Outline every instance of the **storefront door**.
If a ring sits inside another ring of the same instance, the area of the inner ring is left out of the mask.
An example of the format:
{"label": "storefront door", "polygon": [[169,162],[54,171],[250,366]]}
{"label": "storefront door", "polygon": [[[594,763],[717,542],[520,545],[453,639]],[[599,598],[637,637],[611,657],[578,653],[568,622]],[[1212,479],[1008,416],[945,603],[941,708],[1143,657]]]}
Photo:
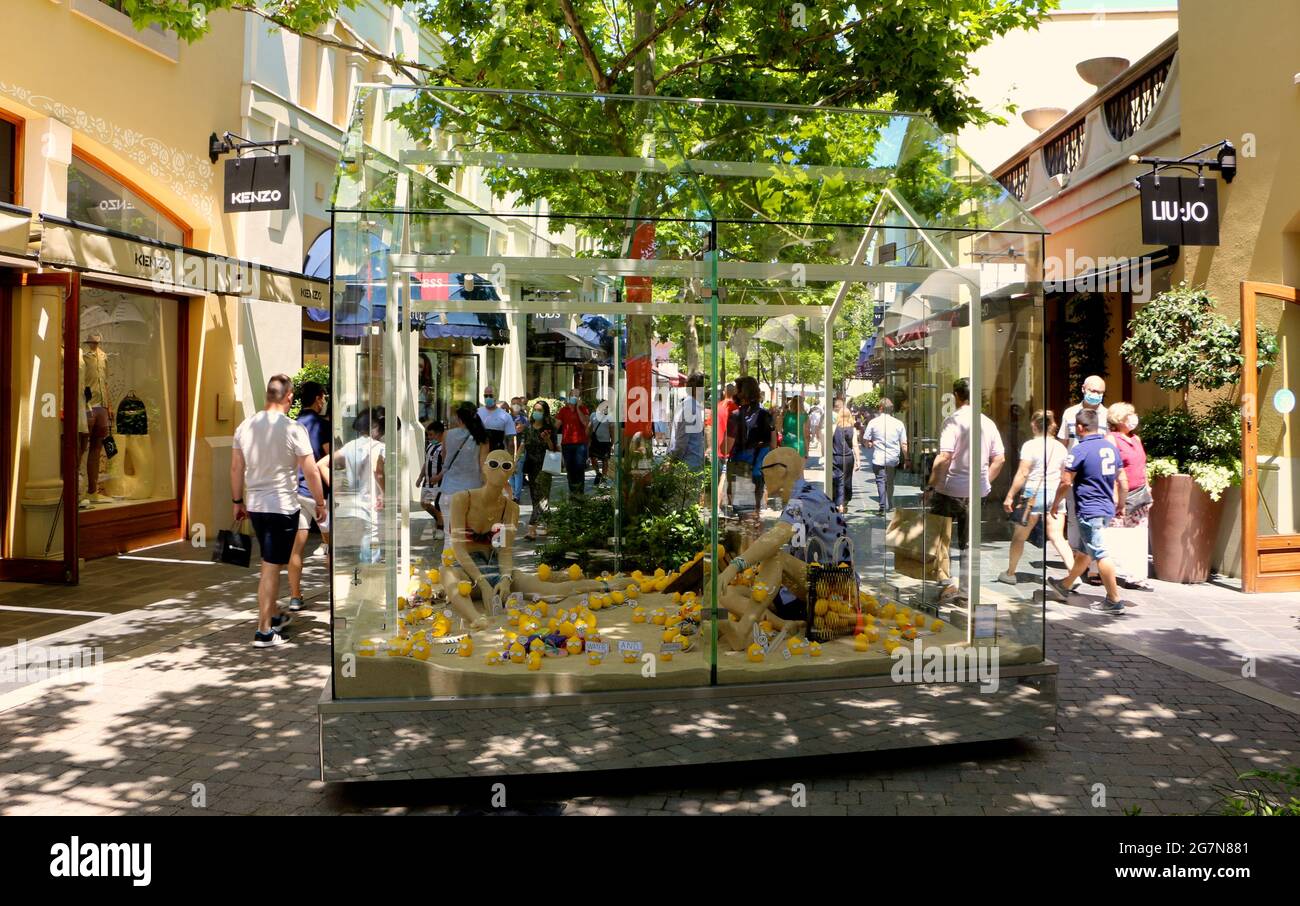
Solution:
{"label": "storefront door", "polygon": [[0,419],[3,423],[3,449],[0,453],[0,476],[3,480],[3,522],[0,526],[0,578],[10,580],[76,583],[78,576],[77,514],[79,445],[86,432],[80,416],[86,409],[78,398],[78,279],[76,274],[29,275],[22,284],[4,288],[4,308],[0,331]]}
{"label": "storefront door", "polygon": [[[1300,391],[1300,291],[1293,287],[1246,282],[1242,286],[1242,336],[1245,359],[1242,382],[1243,472],[1242,490],[1243,590],[1247,592],[1277,592],[1300,591],[1300,419],[1296,412],[1296,398]],[[1276,364],[1257,373],[1257,323],[1275,332],[1279,346]]]}

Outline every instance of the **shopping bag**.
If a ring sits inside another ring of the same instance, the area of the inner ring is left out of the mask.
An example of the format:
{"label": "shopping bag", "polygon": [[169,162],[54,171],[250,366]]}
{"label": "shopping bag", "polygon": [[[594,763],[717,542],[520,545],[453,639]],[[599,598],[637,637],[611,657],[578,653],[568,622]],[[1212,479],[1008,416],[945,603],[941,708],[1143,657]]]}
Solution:
{"label": "shopping bag", "polygon": [[249,567],[251,559],[252,545],[252,535],[237,531],[241,526],[241,522],[236,522],[231,529],[219,531],[212,557],[212,561],[244,567]]}
{"label": "shopping bag", "polygon": [[923,509],[902,507],[894,509],[885,537],[886,547],[894,553],[896,569],[903,574],[923,580],[946,579],[950,577],[949,561],[952,527],[952,520],[947,517],[935,515]]}
{"label": "shopping bag", "polygon": [[1113,559],[1116,573],[1124,578],[1134,580],[1145,580],[1148,576],[1149,567],[1148,563],[1149,527],[1145,523],[1139,526],[1127,527],[1113,525],[1105,527],[1102,531],[1102,538],[1104,546]]}
{"label": "shopping bag", "polygon": [[562,454],[558,451],[545,451],[542,471],[553,476],[557,476],[564,473],[564,467]]}

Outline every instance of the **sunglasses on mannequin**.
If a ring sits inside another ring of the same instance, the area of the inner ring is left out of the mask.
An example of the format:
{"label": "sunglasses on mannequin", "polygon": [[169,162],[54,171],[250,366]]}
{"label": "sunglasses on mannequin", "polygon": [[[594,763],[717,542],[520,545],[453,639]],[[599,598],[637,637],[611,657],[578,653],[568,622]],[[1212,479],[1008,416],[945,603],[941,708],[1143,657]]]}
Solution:
{"label": "sunglasses on mannequin", "polygon": [[504,471],[508,471],[512,470],[514,463],[507,460],[487,460],[485,465],[489,468],[498,468]]}

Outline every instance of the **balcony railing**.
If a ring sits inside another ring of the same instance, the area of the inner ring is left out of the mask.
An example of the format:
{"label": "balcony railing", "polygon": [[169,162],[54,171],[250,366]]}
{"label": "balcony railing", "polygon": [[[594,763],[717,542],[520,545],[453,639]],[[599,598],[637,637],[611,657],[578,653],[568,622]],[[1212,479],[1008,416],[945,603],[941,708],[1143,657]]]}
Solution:
{"label": "balcony railing", "polygon": [[1000,176],[999,180],[1006,189],[1021,202],[1025,200],[1028,187],[1029,175],[1029,158],[1026,157]]}
{"label": "balcony railing", "polygon": [[1085,132],[1085,121],[1081,119],[1043,147],[1044,162],[1049,176],[1055,176],[1070,173],[1080,160],[1084,146]]}
{"label": "balcony railing", "polygon": [[1117,94],[1107,99],[1104,104],[1104,118],[1108,131],[1115,140],[1124,141],[1133,135],[1152,113],[1169,74],[1173,58],[1172,54],[1155,64],[1147,71]]}

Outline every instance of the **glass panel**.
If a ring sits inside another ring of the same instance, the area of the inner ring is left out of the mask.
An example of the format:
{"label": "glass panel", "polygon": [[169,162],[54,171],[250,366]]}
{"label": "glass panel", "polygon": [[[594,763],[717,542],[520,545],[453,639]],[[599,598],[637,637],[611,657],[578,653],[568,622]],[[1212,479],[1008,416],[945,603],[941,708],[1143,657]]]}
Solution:
{"label": "glass panel", "polygon": [[[1025,413],[1043,405],[1040,226],[924,119],[903,114],[515,93],[361,88],[335,190],[334,405],[344,418],[334,467],[336,696],[347,697],[573,691],[884,674],[897,647],[1000,646],[1003,662],[1042,660],[1042,562],[1023,554],[1037,581],[991,584],[1005,567],[1011,532],[1000,504],[1023,448]],[[481,433],[487,388],[497,401],[526,400],[521,426],[505,416],[496,439]],[[511,462],[509,425],[525,437],[523,456]],[[495,566],[511,576],[509,588],[479,580]],[[735,384],[743,410],[724,402]]]}
{"label": "glass panel", "polygon": [[184,243],[184,231],[162,212],[114,177],[100,170],[85,160],[74,155],[68,169],[67,216],[71,219],[179,245]]}
{"label": "glass panel", "polygon": [[9,481],[3,556],[7,559],[30,559],[56,562],[64,559],[64,522],[69,516],[64,507],[63,442],[65,425],[84,437],[84,412],[64,413],[64,309],[68,287],[61,281],[14,288],[9,312],[11,342],[5,378],[10,424],[5,426],[4,435],[12,470]]}
{"label": "glass panel", "polygon": [[[1278,356],[1275,366],[1261,371],[1258,387],[1258,453],[1259,471],[1258,535],[1265,536],[1300,534],[1300,451],[1297,447],[1297,432],[1300,428],[1294,403],[1300,392],[1300,305],[1260,296],[1258,300],[1258,323],[1277,332]],[[1261,554],[1261,562],[1280,571],[1300,568],[1300,561],[1293,552],[1278,551]]]}
{"label": "glass panel", "polygon": [[13,205],[16,201],[17,171],[18,154],[17,149],[17,125],[0,117],[0,202]]}
{"label": "glass panel", "polygon": [[[83,510],[103,510],[149,502],[174,500],[176,496],[177,394],[178,311],[176,302],[134,292],[83,285],[80,294],[80,354],[83,395],[87,400],[87,432],[83,435],[80,486]],[[118,453],[110,457],[104,453],[109,437]]]}

